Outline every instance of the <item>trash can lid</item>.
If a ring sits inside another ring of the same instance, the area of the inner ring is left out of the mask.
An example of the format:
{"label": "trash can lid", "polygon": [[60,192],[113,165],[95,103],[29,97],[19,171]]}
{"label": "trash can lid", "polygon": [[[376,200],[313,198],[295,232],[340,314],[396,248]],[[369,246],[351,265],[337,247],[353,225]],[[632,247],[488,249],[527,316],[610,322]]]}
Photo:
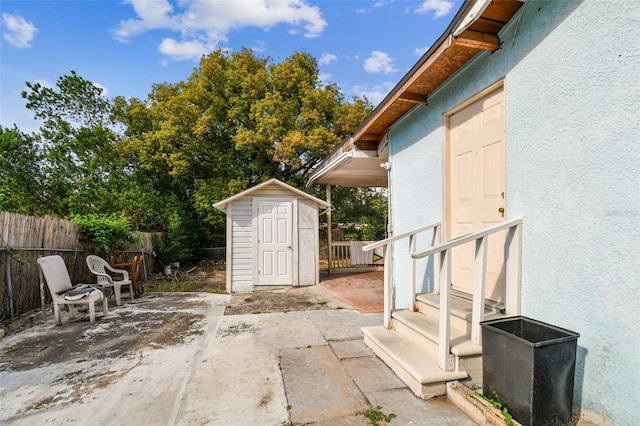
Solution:
{"label": "trash can lid", "polygon": [[577,340],[580,335],[572,331],[524,316],[515,316],[484,321],[480,323],[484,330],[488,330],[514,338],[528,345],[537,347],[560,343],[573,340]]}

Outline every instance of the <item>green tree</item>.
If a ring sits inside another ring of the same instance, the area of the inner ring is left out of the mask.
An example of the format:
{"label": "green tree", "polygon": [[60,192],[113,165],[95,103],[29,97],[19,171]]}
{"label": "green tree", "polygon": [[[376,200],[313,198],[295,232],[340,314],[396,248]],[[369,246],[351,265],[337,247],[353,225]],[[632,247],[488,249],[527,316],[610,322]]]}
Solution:
{"label": "green tree", "polygon": [[102,96],[102,89],[71,71],[71,74],[60,77],[57,81],[55,89],[35,83],[26,83],[27,89],[21,94],[27,101],[26,106],[34,112],[35,118],[43,121],[39,137],[39,174],[43,187],[41,201],[47,212],[64,218],[77,213],[114,211],[119,207],[118,198],[118,190],[127,180],[125,165],[113,149],[119,137],[113,129],[114,123],[110,120],[111,103]]}
{"label": "green tree", "polygon": [[223,216],[212,207],[213,203],[248,187],[273,177],[303,188],[306,181],[306,174],[331,152],[338,142],[355,129],[371,110],[371,105],[364,99],[345,100],[336,85],[324,85],[319,82],[317,61],[308,53],[296,52],[278,64],[257,56],[251,51],[246,49],[229,54],[219,49],[204,58],[186,81],[173,84],[156,84],[146,100],[119,98],[115,100],[117,119],[126,126],[125,139],[119,144],[123,152],[134,157],[141,170],[152,174],[177,196],[177,200],[185,209],[191,209],[200,222],[209,225],[208,235],[221,244],[224,234]]}
{"label": "green tree", "polygon": [[349,188],[337,186],[332,186],[332,204],[337,207],[333,212],[332,219],[335,228],[339,223],[341,228],[345,230],[345,239],[352,241],[376,241],[387,237],[386,229],[388,219],[387,190],[379,188]]}
{"label": "green tree", "polygon": [[[187,260],[202,243],[221,245],[225,234],[224,215],[211,207],[215,202],[272,177],[303,188],[309,172],[346,136],[355,130],[372,109],[367,99],[344,99],[337,85],[320,83],[316,59],[304,52],[295,52],[279,64],[245,49],[231,54],[218,50],[203,58],[187,80],[173,84],[155,84],[146,99],[104,98],[102,89],[73,72],[57,79],[55,89],[29,82],[23,96],[35,117],[43,122],[38,134],[26,135],[15,129],[1,129],[0,208],[34,214],[51,214],[61,217],[89,218],[93,222],[121,216],[137,231],[166,231],[168,238],[162,247],[173,260]],[[378,197],[367,191],[343,188],[340,192],[349,212],[355,215],[349,221],[367,223],[366,232],[378,233]],[[308,188],[312,193],[320,188]]]}
{"label": "green tree", "polygon": [[0,210],[32,215],[41,215],[47,213],[52,209],[47,205],[46,192],[43,185],[41,169],[42,157],[38,148],[39,142],[38,136],[24,134],[15,127],[13,129],[5,128],[0,128],[0,191],[3,195],[0,199]]}

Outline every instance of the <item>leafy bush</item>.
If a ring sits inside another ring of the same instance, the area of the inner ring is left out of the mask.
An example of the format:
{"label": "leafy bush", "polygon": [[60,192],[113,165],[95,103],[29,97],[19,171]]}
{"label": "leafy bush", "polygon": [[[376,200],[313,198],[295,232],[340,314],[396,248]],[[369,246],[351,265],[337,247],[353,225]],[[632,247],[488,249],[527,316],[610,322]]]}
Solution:
{"label": "leafy bush", "polygon": [[121,252],[125,250],[135,241],[131,224],[125,216],[111,215],[102,216],[89,214],[90,215],[74,215],[70,220],[80,227],[82,241],[89,243],[95,252],[104,256]]}
{"label": "leafy bush", "polygon": [[197,234],[198,226],[196,222],[180,214],[180,212],[172,212],[169,217],[163,241],[160,242],[155,250],[160,262],[166,265],[172,262],[179,262],[192,259],[193,255],[193,247],[199,247]]}

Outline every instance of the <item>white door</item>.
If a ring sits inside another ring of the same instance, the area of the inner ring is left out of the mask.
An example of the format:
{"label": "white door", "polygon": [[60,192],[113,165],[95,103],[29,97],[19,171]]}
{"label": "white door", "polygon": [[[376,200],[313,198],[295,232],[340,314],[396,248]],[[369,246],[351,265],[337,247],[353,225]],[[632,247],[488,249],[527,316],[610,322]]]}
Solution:
{"label": "white door", "polygon": [[[451,239],[503,222],[505,217],[505,129],[503,88],[499,88],[450,116],[449,172],[449,211],[447,237]],[[485,297],[497,301],[504,301],[504,250],[505,232],[492,235],[489,239]],[[469,294],[473,293],[473,272],[475,244],[471,242],[453,250],[451,276],[453,289]]]}
{"label": "white door", "polygon": [[257,251],[258,259],[258,285],[292,285],[293,268],[292,261],[292,217],[293,203],[289,201],[262,199],[258,199],[258,247]]}

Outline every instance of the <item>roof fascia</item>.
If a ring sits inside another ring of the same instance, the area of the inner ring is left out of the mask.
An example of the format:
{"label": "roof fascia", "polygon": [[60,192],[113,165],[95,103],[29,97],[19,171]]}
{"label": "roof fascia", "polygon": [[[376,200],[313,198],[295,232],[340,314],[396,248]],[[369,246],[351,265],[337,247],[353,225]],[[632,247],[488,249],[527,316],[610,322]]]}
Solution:
{"label": "roof fascia", "polygon": [[223,211],[226,207],[226,205],[242,197],[247,196],[254,192],[271,184],[276,184],[285,189],[305,198],[313,201],[325,207],[330,207],[330,203],[327,202],[304,192],[275,178],[273,178],[238,193],[232,196],[213,204],[213,207]]}

